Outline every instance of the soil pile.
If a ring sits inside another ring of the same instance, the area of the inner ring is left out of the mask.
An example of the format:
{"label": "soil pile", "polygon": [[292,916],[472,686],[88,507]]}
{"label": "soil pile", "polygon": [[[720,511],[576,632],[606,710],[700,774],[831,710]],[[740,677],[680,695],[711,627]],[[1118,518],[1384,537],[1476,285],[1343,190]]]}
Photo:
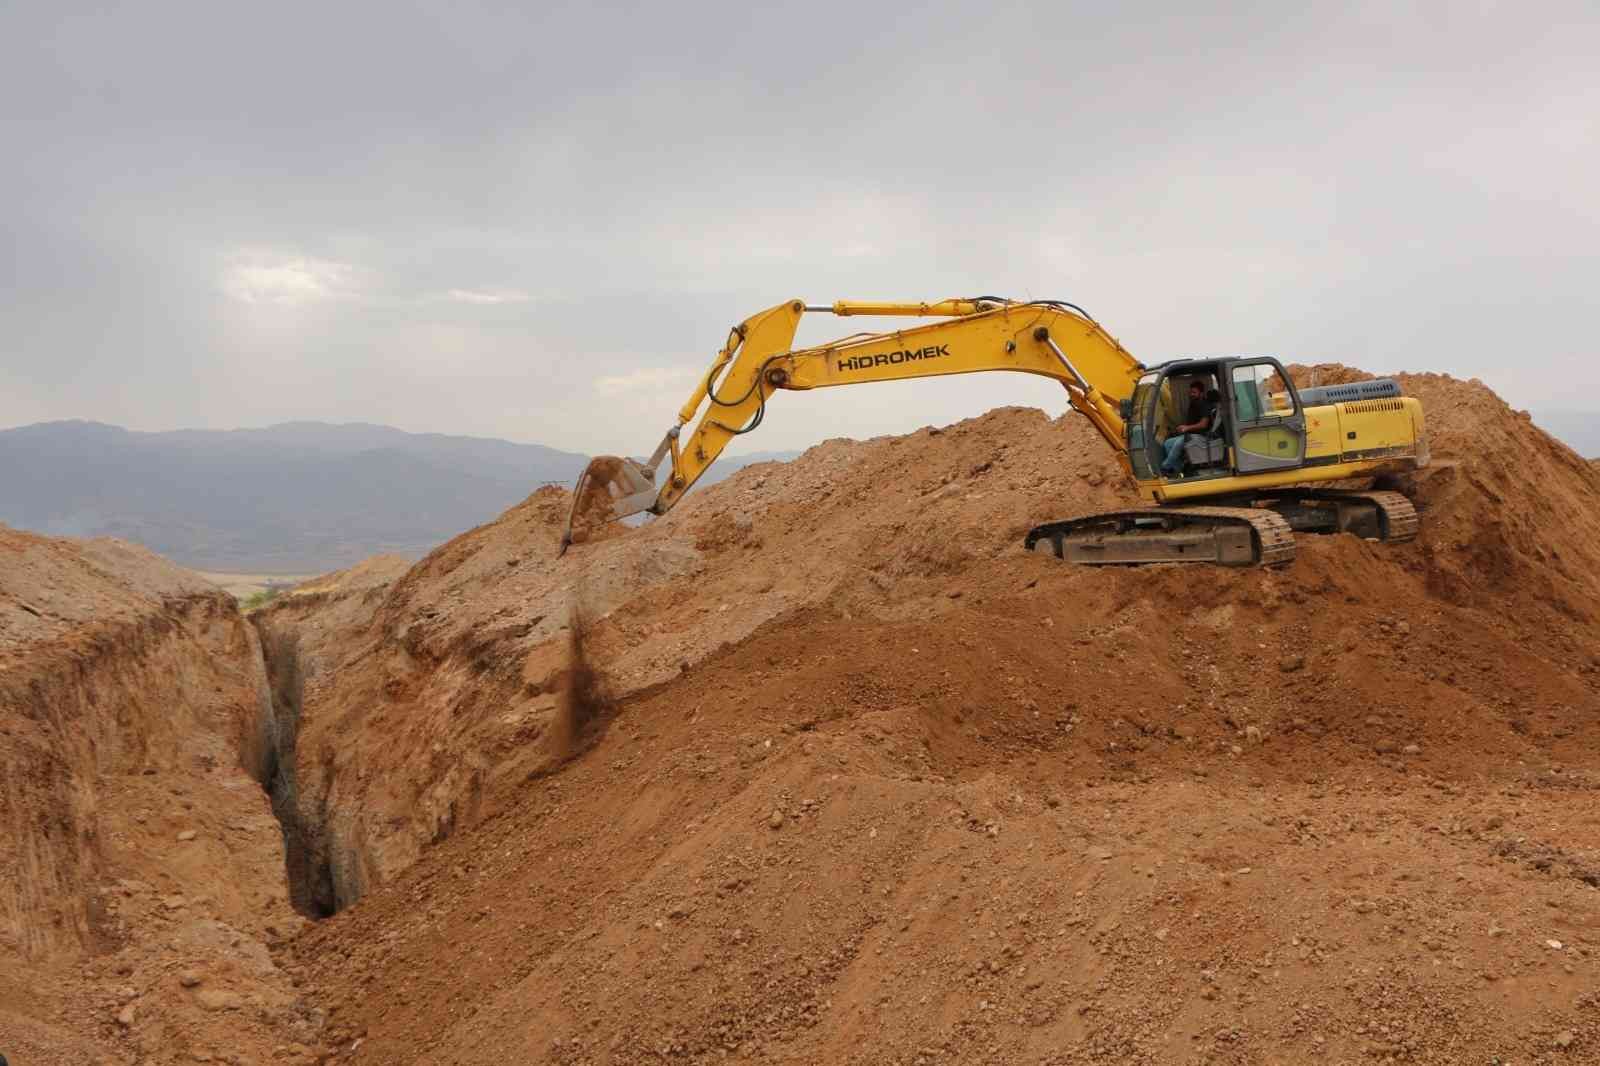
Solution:
{"label": "soil pile", "polygon": [[[1405,393],[1423,401],[1434,463],[1394,486],[1408,492],[1427,516],[1422,531],[1433,592],[1460,602],[1483,602],[1485,592],[1492,588],[1498,600],[1555,627],[1574,617],[1593,623],[1600,615],[1600,530],[1593,507],[1600,484],[1600,469],[1533,425],[1527,412],[1514,411],[1478,380],[1464,382],[1439,374],[1397,374]],[[1338,364],[1291,368],[1297,383],[1339,384],[1372,378],[1370,374]]]}
{"label": "soil pile", "polygon": [[1559,632],[1577,619],[1592,625],[1600,615],[1600,519],[1593,504],[1600,491],[1600,470],[1533,425],[1527,412],[1510,411],[1489,389],[1476,381],[1464,384],[1440,375],[1402,375],[1407,392],[1422,399],[1428,417],[1433,453],[1442,461],[1418,480],[1418,500],[1428,510],[1427,542],[1436,593],[1461,602],[1484,602],[1486,592],[1544,621]]}
{"label": "soil pile", "polygon": [[[336,1010],[325,1040],[358,1062],[894,1062],[1600,1061],[1596,953],[1600,948],[1600,829],[1591,812],[1599,779],[1599,483],[1593,470],[1476,384],[1420,375],[1402,380],[1427,406],[1435,465],[1408,486],[1424,508],[1424,535],[1407,546],[1304,537],[1296,564],[1280,572],[1073,568],[1020,551],[1020,534],[1036,522],[1129,501],[1120,471],[1086,424],[1014,408],[901,438],[827,442],[791,464],[750,467],[644,528],[553,556],[571,497],[548,489],[387,581],[265,612],[300,633],[311,668],[297,768],[361,874],[359,901],[297,940],[298,975]],[[568,611],[580,595],[594,613],[582,644],[619,701],[606,729],[572,760],[551,756],[569,653]]]}
{"label": "soil pile", "polygon": [[79,542],[35,536],[0,527],[0,851],[0,1049],[13,1064],[176,1061],[228,1054],[263,1062],[274,1047],[301,1047],[320,1033],[321,1014],[298,994],[271,954],[302,925],[284,898],[282,840],[259,781],[271,757],[271,706],[264,701],[259,653],[230,596],[145,550],[114,540]]}
{"label": "soil pile", "polygon": [[[590,538],[555,557],[572,497],[548,488],[413,565],[385,557],[307,583],[244,621],[227,598],[136,548],[0,534],[0,818],[0,859],[24,875],[0,889],[0,1046],[14,1061],[460,1063],[1160,1063],[1600,1061],[1600,614],[1600,475],[1478,384],[1428,375],[1401,378],[1427,409],[1434,464],[1402,485],[1423,508],[1423,535],[1405,546],[1302,537],[1296,563],[1279,571],[1072,568],[1019,548],[1032,524],[1131,502],[1131,490],[1103,444],[1083,421],[1014,408],[900,438],[826,442],[791,464],[751,466],[639,530]],[[1297,368],[1325,384],[1363,376],[1349,367]]]}

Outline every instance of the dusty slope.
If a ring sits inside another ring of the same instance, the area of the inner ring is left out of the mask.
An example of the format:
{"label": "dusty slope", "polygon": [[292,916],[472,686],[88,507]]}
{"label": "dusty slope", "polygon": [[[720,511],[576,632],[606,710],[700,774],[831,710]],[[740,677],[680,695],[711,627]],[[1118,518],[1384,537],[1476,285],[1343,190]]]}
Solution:
{"label": "dusty slope", "polygon": [[[1420,541],[1388,549],[1341,537],[1308,542],[1287,572],[1081,571],[1020,553],[1017,536],[1034,521],[1125,499],[1105,453],[1080,424],[1013,409],[906,438],[827,443],[791,465],[747,470],[647,529],[550,558],[566,497],[546,492],[440,549],[402,577],[384,573],[271,609],[261,624],[298,634],[307,683],[298,772],[330,827],[328,853],[348,909],[296,941],[301,976],[329,1000],[332,1043],[355,1046],[353,1062],[709,1062],[740,1053],[782,1062],[975,1062],[1600,1061],[1597,770],[1600,651],[1600,477],[1477,385],[1419,376],[1405,382],[1428,406],[1436,466],[1410,487],[1427,511]],[[589,646],[622,699],[616,714],[577,758],[550,743],[571,604],[592,614]]]}
{"label": "dusty slope", "polygon": [[254,636],[225,593],[142,549],[114,540],[79,542],[34,536],[0,527],[0,826],[0,1016],[0,1049],[15,1064],[176,1060],[174,1056],[218,1054],[264,1055],[300,1039],[315,1040],[321,1019],[268,954],[303,922],[286,905],[281,837],[260,785],[241,766],[259,771],[266,758],[260,666]]}
{"label": "dusty slope", "polygon": [[[400,578],[392,565],[368,574],[345,589],[339,576],[260,615],[262,626],[294,628],[305,660],[307,713],[299,763],[304,807],[329,810],[336,896],[346,903],[365,885],[411,863],[424,847],[493,809],[552,757],[538,740],[556,709],[555,689],[566,661],[566,630],[573,603],[601,621],[596,634],[609,677],[620,697],[671,680],[683,667],[793,611],[830,603],[835,609],[922,610],[919,600],[943,597],[945,580],[972,561],[1010,551],[1028,526],[1052,513],[1049,497],[1115,502],[1112,462],[1085,427],[1012,408],[982,420],[909,438],[823,444],[800,463],[758,466],[689,499],[672,515],[627,537],[581,546],[561,561],[553,553],[571,499],[560,490],[544,489],[497,521],[450,541]],[[1085,458],[1062,467],[1048,457],[1063,450]],[[884,474],[899,464],[911,468],[892,478]]]}
{"label": "dusty slope", "polygon": [[[1429,512],[1424,535],[1431,592],[1468,604],[1491,590],[1524,610],[1551,611],[1544,617],[1559,628],[1560,615],[1593,622],[1599,614],[1600,537],[1593,502],[1600,485],[1600,468],[1533,426],[1527,412],[1514,412],[1478,381],[1463,383],[1438,374],[1398,375],[1407,393],[1423,400],[1435,464],[1406,487]],[[1299,368],[1302,381],[1314,371],[1319,382],[1330,383],[1371,376],[1340,365]]]}

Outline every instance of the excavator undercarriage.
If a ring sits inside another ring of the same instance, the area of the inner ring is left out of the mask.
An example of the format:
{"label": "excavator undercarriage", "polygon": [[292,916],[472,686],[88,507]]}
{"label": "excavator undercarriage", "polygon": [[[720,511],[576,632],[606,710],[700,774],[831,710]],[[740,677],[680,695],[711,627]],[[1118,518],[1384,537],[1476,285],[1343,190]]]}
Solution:
{"label": "excavator undercarriage", "polygon": [[1089,565],[1139,564],[1163,562],[1199,562],[1236,566],[1273,566],[1293,560],[1295,539],[1287,523],[1271,511],[1246,508],[1192,507],[1188,508],[1148,508],[1099,513],[1038,526],[1026,534],[1024,548],[1047,552],[1064,561]]}
{"label": "excavator undercarriage", "polygon": [[1291,562],[1295,555],[1294,532],[1348,532],[1370,540],[1395,542],[1413,539],[1419,522],[1412,503],[1397,492],[1282,491],[1266,494],[1261,507],[1246,499],[1231,502],[1236,506],[1160,507],[1104,512],[1041,525],[1029,531],[1024,540],[1025,549],[1049,553],[1059,559],[1085,565],[1137,564],[1163,562],[1199,562],[1231,566],[1279,566]]}

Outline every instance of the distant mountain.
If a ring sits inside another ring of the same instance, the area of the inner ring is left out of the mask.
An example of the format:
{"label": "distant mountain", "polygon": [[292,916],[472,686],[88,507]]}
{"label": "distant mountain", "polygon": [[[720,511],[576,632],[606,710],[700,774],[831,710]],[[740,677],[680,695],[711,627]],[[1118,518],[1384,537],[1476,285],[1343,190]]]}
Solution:
{"label": "distant mountain", "polygon": [[1531,413],[1534,423],[1588,459],[1600,457],[1600,413],[1588,413],[1572,411],[1548,411]]}
{"label": "distant mountain", "polygon": [[[0,523],[63,536],[111,535],[137,541],[183,564],[205,570],[281,573],[330,570],[382,551],[417,556],[456,534],[491,519],[544,483],[572,484],[588,460],[584,455],[497,439],[410,433],[381,425],[292,422],[256,429],[143,433],[90,421],[47,422],[0,432]],[[719,463],[712,473],[721,477],[762,458],[790,458],[790,453],[765,453]]]}

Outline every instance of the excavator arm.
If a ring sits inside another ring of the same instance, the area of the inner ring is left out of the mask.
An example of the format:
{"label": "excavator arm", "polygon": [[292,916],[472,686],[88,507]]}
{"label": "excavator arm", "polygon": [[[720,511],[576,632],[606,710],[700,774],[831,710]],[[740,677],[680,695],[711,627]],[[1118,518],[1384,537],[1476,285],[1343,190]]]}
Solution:
{"label": "excavator arm", "polygon": [[[819,307],[792,300],[754,315],[731,330],[728,339],[647,462],[612,456],[596,457],[580,478],[562,549],[573,541],[573,520],[581,513],[591,520],[615,520],[643,512],[665,514],[691,488],[734,438],[760,426],[767,403],[777,392],[988,371],[1011,371],[1053,378],[1063,384],[1072,407],[1087,417],[1126,467],[1122,402],[1130,398],[1143,366],[1081,309],[1055,301],[1018,302],[982,297],[926,303],[839,302]],[[937,317],[937,321],[894,332],[857,334],[814,347],[797,349],[792,346],[800,320],[809,311],[842,316]]]}

